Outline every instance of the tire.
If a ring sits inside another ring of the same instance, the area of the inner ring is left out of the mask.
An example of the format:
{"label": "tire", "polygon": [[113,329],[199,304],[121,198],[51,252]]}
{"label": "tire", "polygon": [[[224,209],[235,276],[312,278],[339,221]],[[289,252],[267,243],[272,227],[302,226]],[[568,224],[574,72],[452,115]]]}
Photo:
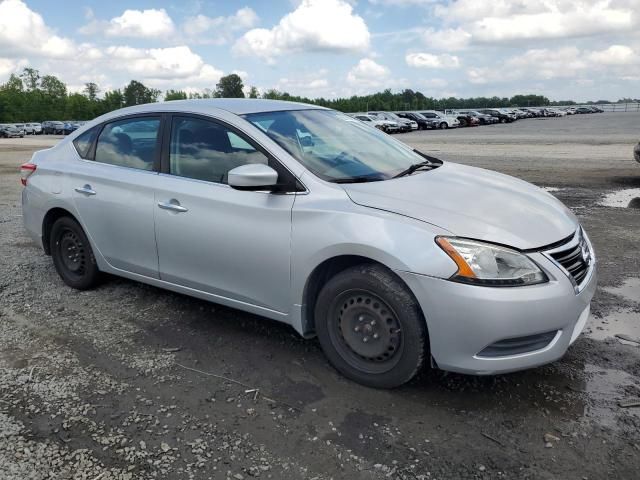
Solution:
{"label": "tire", "polygon": [[62,279],[68,286],[80,290],[86,290],[98,285],[101,275],[88,239],[80,225],[73,219],[69,217],[60,217],[52,226],[50,237],[50,249],[55,269]]}
{"label": "tire", "polygon": [[466,119],[461,119],[459,120],[460,124],[459,127],[466,127],[470,124],[469,123]]}
{"label": "tire", "polygon": [[502,118],[500,119],[500,123],[506,123],[507,121],[506,119]]}
{"label": "tire", "polygon": [[442,129],[447,129],[448,127],[447,123],[443,122],[439,124],[439,128]]}
{"label": "tire", "polygon": [[315,321],[318,338],[324,352],[332,366],[346,377],[363,385],[376,388],[395,388],[411,380],[420,369],[427,354],[428,344],[426,323],[416,300],[401,280],[384,267],[373,264],[364,264],[349,268],[337,274],[326,283],[320,292],[315,307]]}

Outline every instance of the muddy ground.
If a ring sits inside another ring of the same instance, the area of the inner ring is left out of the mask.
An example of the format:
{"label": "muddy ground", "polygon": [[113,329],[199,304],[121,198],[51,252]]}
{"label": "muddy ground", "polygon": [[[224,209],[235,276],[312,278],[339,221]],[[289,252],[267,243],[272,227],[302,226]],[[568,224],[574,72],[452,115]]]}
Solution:
{"label": "muddy ground", "polygon": [[640,302],[640,211],[631,207],[640,203],[640,165],[632,161],[632,147],[640,138],[640,115],[627,113],[524,120],[511,124],[451,131],[416,132],[395,137],[443,159],[476,165],[514,175],[547,188],[576,212],[594,243],[599,262],[600,280],[587,330],[562,360],[544,367],[507,375],[481,378],[428,370],[404,388],[388,391],[371,390],[345,380],[328,365],[316,341],[300,339],[289,327],[241,312],[114,277],[94,291],[78,292],[65,286],[40,248],[31,242],[22,228],[17,168],[34,150],[55,143],[55,137],[0,140],[0,479],[244,479],[255,477],[278,479],[459,479],[464,478],[567,479],[638,478],[640,465],[640,408],[631,406],[640,396],[640,343]]}

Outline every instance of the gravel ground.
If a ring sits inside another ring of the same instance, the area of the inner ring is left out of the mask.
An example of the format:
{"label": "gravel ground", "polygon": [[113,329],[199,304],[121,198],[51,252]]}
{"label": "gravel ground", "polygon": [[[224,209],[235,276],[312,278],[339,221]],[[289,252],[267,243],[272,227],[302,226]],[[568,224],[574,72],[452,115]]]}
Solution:
{"label": "gravel ground", "polygon": [[589,232],[600,261],[600,281],[588,329],[562,360],[544,367],[507,375],[480,378],[428,370],[407,386],[391,391],[370,390],[345,380],[327,364],[316,341],[303,341],[287,326],[244,313],[122,279],[110,278],[96,290],[79,293],[65,286],[40,248],[30,241],[22,228],[17,169],[36,150],[55,143],[56,137],[0,140],[0,479],[247,479],[253,477],[280,479],[470,479],[483,478],[554,479],[638,478],[640,463],[640,408],[627,406],[640,396],[640,342],[640,307],[640,222],[634,190],[640,188],[640,166],[632,161],[632,147],[640,138],[640,115],[628,113],[525,120],[511,124],[451,131],[416,132],[395,137],[440,158],[502,171],[545,187],[575,211]]}

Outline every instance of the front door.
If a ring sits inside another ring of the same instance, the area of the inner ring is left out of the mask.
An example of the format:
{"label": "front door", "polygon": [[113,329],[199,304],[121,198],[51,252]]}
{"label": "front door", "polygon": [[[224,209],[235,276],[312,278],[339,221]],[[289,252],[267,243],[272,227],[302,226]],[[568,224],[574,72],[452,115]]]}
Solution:
{"label": "front door", "polygon": [[200,117],[174,116],[171,121],[167,172],[159,175],[155,198],[155,217],[160,279],[240,302],[286,313],[290,302],[290,254],[291,212],[295,195],[236,190],[227,185],[227,172],[235,167],[250,163],[263,163],[272,165],[273,160],[240,134],[221,123]]}

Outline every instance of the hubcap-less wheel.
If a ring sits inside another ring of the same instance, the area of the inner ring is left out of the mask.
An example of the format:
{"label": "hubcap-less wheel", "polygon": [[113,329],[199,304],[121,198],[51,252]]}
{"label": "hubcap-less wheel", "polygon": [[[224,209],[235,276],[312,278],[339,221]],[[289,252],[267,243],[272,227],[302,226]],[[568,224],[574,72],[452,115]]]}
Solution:
{"label": "hubcap-less wheel", "polygon": [[374,294],[363,290],[353,290],[342,293],[334,301],[331,308],[331,322],[329,333],[341,357],[352,366],[360,370],[370,373],[383,373],[394,367],[399,360],[402,347],[402,332],[397,316],[387,304]]}
{"label": "hubcap-less wheel", "polygon": [[70,272],[80,277],[84,275],[87,260],[84,245],[80,238],[75,233],[69,229],[65,229],[60,238],[59,244],[60,254],[64,267]]}

